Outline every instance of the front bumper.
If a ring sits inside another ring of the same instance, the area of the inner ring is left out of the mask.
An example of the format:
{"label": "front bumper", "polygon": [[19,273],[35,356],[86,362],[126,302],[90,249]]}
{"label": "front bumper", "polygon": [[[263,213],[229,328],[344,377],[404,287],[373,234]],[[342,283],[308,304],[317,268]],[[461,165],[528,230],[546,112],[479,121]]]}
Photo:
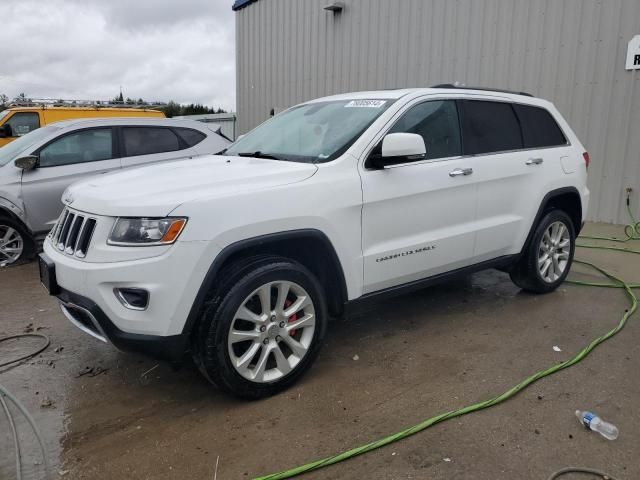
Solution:
{"label": "front bumper", "polygon": [[74,325],[86,333],[104,342],[110,342],[117,348],[121,350],[141,353],[156,358],[173,361],[179,361],[188,350],[189,341],[187,333],[169,336],[160,336],[128,333],[121,330],[112,322],[98,305],[87,298],[61,288],[55,296],[59,299],[62,312]]}
{"label": "front bumper", "polygon": [[[46,238],[43,257],[52,265],[53,287],[51,293],[59,299],[63,313],[72,323],[85,332],[100,340],[109,342],[122,350],[141,352],[154,357],[173,360],[179,359],[188,348],[190,334],[186,322],[210,263],[202,260],[216,254],[210,242],[178,242],[157,257],[107,262],[89,262],[67,254],[55,247]],[[149,306],[144,309],[127,308],[114,293],[115,288],[136,288],[146,290],[149,294]]]}

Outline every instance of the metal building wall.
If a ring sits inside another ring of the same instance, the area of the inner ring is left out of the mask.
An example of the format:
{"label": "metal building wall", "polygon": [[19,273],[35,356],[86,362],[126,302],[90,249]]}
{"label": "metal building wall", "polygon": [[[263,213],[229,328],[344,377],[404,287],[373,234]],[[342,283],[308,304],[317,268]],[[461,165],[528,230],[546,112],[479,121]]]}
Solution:
{"label": "metal building wall", "polygon": [[640,71],[626,71],[624,67],[627,43],[640,29],[640,0],[344,0],[345,10],[337,15],[322,9],[330,0],[259,0],[236,12],[238,133],[243,133],[268,118],[271,108],[276,111],[315,97],[349,91],[429,85],[459,81],[468,85],[487,86],[527,91],[554,102],[572,126],[591,154],[590,181],[591,194],[590,219],[620,223],[627,221],[623,189],[628,186],[634,187],[633,208],[640,212]]}

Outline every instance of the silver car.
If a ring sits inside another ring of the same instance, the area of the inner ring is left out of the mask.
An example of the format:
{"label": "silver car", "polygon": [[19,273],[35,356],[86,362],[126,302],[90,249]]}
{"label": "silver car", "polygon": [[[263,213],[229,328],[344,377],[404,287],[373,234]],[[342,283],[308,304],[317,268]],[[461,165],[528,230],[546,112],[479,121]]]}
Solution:
{"label": "silver car", "polygon": [[186,120],[132,118],[102,118],[86,120],[73,120],[55,123],[31,132],[0,149],[0,266],[11,264],[31,257],[62,211],[61,195],[70,184],[86,177],[124,168],[218,152],[232,143],[222,135],[218,125]]}

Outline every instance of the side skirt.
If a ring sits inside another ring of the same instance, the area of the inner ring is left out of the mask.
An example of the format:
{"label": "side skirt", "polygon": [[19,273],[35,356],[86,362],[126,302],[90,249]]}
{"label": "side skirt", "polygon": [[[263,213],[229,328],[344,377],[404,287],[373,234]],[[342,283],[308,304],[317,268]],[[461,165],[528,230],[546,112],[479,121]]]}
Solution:
{"label": "side skirt", "polygon": [[404,284],[391,287],[374,292],[369,293],[346,303],[345,308],[345,315],[352,314],[362,309],[367,308],[373,302],[405,294],[456,278],[464,277],[476,272],[492,268],[505,271],[519,259],[520,255],[511,255],[503,256],[476,264],[414,281]]}

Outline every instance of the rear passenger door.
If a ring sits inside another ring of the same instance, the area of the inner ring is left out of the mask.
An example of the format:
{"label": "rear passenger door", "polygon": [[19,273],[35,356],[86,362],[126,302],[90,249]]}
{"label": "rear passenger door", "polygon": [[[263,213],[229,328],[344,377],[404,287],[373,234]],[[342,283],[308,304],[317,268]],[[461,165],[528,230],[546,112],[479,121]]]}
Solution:
{"label": "rear passenger door", "polygon": [[186,140],[179,134],[178,129],[161,126],[124,126],[120,129],[120,143],[123,154],[122,164],[123,168],[155,163],[190,156],[197,155],[197,151],[187,142],[193,137],[184,136]]}
{"label": "rear passenger door", "polygon": [[564,136],[546,110],[507,102],[478,100],[460,100],[458,104],[461,117],[464,155],[470,155],[478,184],[477,219],[477,233],[474,251],[474,262],[479,262],[519,252],[530,229],[532,220],[540,204],[540,193],[548,191],[550,182],[560,168],[560,158],[557,148],[545,148],[550,143],[566,143]]}

